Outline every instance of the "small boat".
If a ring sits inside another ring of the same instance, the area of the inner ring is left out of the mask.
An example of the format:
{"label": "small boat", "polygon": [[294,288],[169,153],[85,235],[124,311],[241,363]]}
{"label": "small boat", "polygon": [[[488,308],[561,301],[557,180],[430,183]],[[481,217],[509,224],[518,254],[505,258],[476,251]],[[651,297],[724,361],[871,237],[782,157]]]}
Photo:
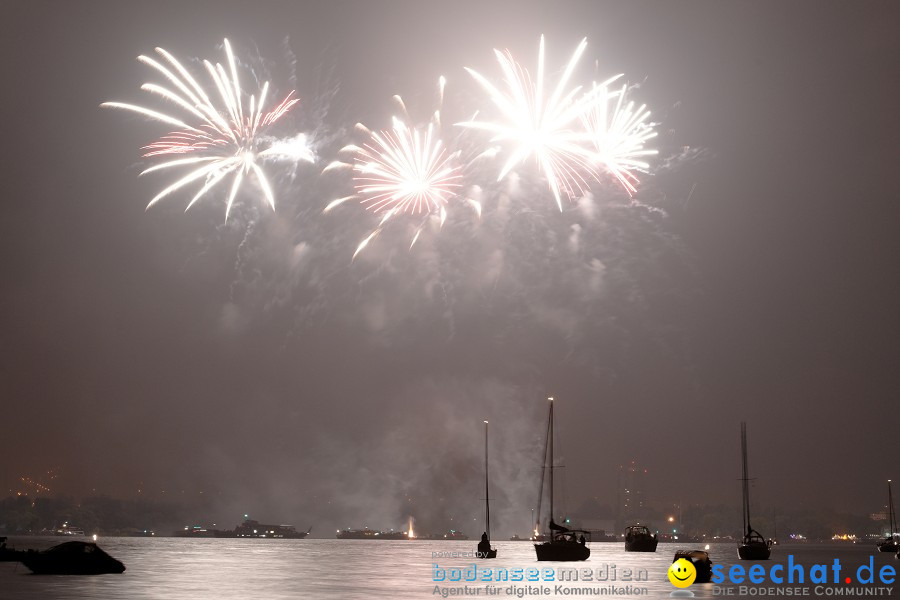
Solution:
{"label": "small boat", "polygon": [[771,541],[767,540],[759,533],[753,529],[750,523],[749,479],[748,474],[747,447],[746,423],[742,422],[741,427],[742,461],[743,521],[743,527],[744,533],[741,545],[737,548],[740,560],[768,560],[771,552]]}
{"label": "small boat", "polygon": [[883,540],[878,543],[877,546],[880,552],[896,552],[900,553],[900,544],[898,544],[896,537],[896,516],[893,503],[891,489],[891,480],[888,480],[888,509],[889,535]]}
{"label": "small boat", "polygon": [[485,430],[485,503],[485,530],[477,547],[476,557],[490,560],[497,557],[497,549],[491,547],[490,538],[490,523],[489,500],[488,471],[488,421],[484,420]]}
{"label": "small boat", "polygon": [[711,581],[712,567],[712,561],[710,560],[708,552],[700,550],[677,550],[674,557],[673,563],[680,559],[684,559],[689,561],[694,565],[696,572],[695,583],[708,583]]}
{"label": "small boat", "polygon": [[[554,523],[553,482],[553,472],[554,468],[553,453],[553,398],[548,398],[550,403],[547,441],[544,454],[545,460],[545,469],[549,469],[549,499],[550,505],[549,530],[549,541],[534,544],[538,561],[579,561],[586,560],[590,555],[590,550],[586,545],[584,535],[587,531],[568,528]],[[543,498],[543,476],[541,482],[540,498]],[[536,536],[540,529],[538,521],[535,528]],[[540,502],[539,500],[538,513],[540,519]],[[549,461],[546,460],[549,452]]]}
{"label": "small boat", "polygon": [[12,562],[17,561],[17,552],[12,549],[8,549],[6,545],[7,537],[0,537],[0,562]]}
{"label": "small boat", "polygon": [[658,539],[656,535],[651,533],[649,529],[645,526],[637,525],[627,526],[625,537],[625,550],[629,552],[655,552],[658,544]]}
{"label": "small boat", "polygon": [[35,574],[84,575],[121,573],[126,570],[123,563],[112,557],[92,542],[70,541],[52,547],[44,551],[29,550],[23,551],[5,550],[3,560],[21,562]]}

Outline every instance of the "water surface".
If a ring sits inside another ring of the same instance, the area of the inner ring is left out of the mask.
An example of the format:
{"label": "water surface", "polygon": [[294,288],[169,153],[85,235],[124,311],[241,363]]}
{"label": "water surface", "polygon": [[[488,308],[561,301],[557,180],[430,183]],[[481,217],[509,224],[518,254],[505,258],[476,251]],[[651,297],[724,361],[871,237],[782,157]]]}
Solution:
{"label": "water surface", "polygon": [[[679,545],[661,543],[656,553],[625,553],[622,543],[593,543],[590,560],[582,563],[537,563],[532,545],[526,542],[495,542],[499,552],[497,560],[481,561],[463,557],[433,556],[437,553],[473,552],[477,541],[266,540],[250,539],[103,538],[97,542],[103,549],[126,564],[127,571],[120,575],[80,576],[35,576],[19,563],[0,563],[0,600],[111,600],[182,599],[199,600],[294,599],[298,598],[356,600],[376,598],[420,599],[439,598],[434,588],[481,588],[477,596],[450,596],[457,598],[517,598],[507,593],[512,584],[516,593],[529,586],[549,587],[550,594],[527,594],[524,598],[625,597],[619,594],[603,596],[578,594],[584,587],[596,590],[631,587],[644,595],[635,597],[665,598],[675,591],[665,574]],[[564,583],[503,582],[490,584],[501,593],[487,596],[486,583],[434,582],[434,563],[447,572],[474,564],[480,568],[581,567],[616,569],[616,581]],[[777,562],[787,564],[789,554],[808,569],[813,564],[831,565],[837,557],[851,574],[871,556],[877,572],[882,565],[900,566],[893,554],[879,553],[870,545],[832,544],[777,546],[765,569]],[[736,563],[753,564],[737,560],[735,544],[712,544],[709,551],[713,562],[727,568]],[[45,548],[62,541],[58,538],[12,537],[8,544],[17,548]],[[697,598],[723,598],[722,589],[708,584],[689,587]],[[647,580],[627,582],[621,579],[625,569],[646,571]],[[814,585],[806,582],[811,598],[834,597],[814,594]],[[774,584],[753,586],[758,593]],[[565,588],[561,594],[553,593],[558,584]],[[899,594],[900,585],[887,586]],[[694,544],[686,547],[699,550],[703,545]],[[876,583],[867,588],[886,587]],[[775,598],[770,594],[756,596]]]}

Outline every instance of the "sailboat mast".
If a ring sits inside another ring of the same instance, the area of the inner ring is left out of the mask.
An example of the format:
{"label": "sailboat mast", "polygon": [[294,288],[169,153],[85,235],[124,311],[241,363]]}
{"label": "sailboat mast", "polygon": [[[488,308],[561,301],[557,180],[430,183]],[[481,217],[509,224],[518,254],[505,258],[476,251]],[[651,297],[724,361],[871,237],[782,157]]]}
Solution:
{"label": "sailboat mast", "polygon": [[485,428],[485,495],[486,499],[485,518],[486,532],[489,540],[490,538],[490,524],[489,501],[488,474],[488,421],[484,420]]}
{"label": "sailboat mast", "polygon": [[742,421],[741,426],[742,464],[742,482],[743,504],[743,515],[745,534],[748,535],[751,531],[749,509],[749,486],[748,471],[747,450],[746,427],[746,423]]}
{"label": "sailboat mast", "polygon": [[549,397],[548,399],[550,403],[549,416],[549,426],[550,430],[549,435],[549,453],[550,459],[549,464],[549,468],[550,514],[550,521],[553,522],[554,516],[554,503],[553,499],[554,487],[553,477],[554,463],[553,448],[554,444],[553,439],[553,397]]}
{"label": "sailboat mast", "polygon": [[[540,524],[542,512],[544,489],[544,484],[547,472],[547,462],[548,448],[550,441],[550,432],[552,428],[552,418],[547,421],[547,432],[545,436],[545,445],[542,454],[542,462],[540,482],[537,506],[536,515],[536,521],[533,517],[534,525],[534,536],[539,535],[541,529]],[[551,409],[552,412],[552,404]]]}
{"label": "sailboat mast", "polygon": [[891,480],[888,480],[889,503],[888,504],[889,514],[889,518],[890,536],[893,540],[895,533],[896,526],[895,519],[895,515],[891,489]]}

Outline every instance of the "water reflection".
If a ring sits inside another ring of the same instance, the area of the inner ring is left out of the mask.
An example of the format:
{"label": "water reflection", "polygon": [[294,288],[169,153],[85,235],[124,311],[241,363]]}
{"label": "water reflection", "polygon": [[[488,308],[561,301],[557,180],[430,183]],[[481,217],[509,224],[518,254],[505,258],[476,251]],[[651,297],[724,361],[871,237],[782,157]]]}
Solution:
{"label": "water reflection", "polygon": [[[0,594],[3,598],[84,600],[186,598],[201,600],[322,598],[320,599],[433,598],[434,587],[457,587],[467,582],[433,582],[433,563],[443,568],[464,568],[478,561],[471,558],[432,557],[432,553],[465,552],[474,551],[474,542],[454,541],[383,541],[138,538],[100,538],[99,545],[128,566],[125,574],[92,576],[33,576],[21,565],[0,562]],[[656,553],[625,553],[622,543],[593,543],[590,559],[583,563],[537,563],[532,545],[526,542],[497,542],[500,558],[490,561],[490,568],[522,569],[533,567],[587,567],[595,571],[604,568],[611,574],[615,565],[616,581],[543,583],[543,587],[621,587],[646,588],[649,598],[670,597],[674,589],[665,574],[679,545],[661,543]],[[831,563],[836,558],[849,565],[863,564],[874,553],[876,564],[894,564],[893,555],[883,557],[866,545],[818,545],[779,546],[769,562],[786,562],[788,553],[800,564]],[[727,569],[737,561],[735,544],[712,544],[709,553],[713,562]],[[59,542],[60,538],[10,538],[9,545],[21,548],[45,548]],[[714,598],[712,584],[694,584],[688,589],[698,598]],[[626,582],[621,580],[625,569],[646,569],[647,580]],[[505,593],[508,586],[539,585],[527,582],[503,582],[491,584],[504,589],[494,598],[515,598]],[[483,588],[479,597],[485,597],[485,583],[467,584]],[[541,598],[569,597],[551,593]],[[487,566],[482,560],[477,567]]]}

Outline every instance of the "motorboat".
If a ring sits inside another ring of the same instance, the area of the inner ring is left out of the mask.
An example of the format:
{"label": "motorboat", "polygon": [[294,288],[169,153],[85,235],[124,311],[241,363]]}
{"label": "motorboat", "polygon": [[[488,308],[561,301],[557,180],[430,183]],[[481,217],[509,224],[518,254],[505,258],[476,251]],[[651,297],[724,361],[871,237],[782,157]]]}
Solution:
{"label": "motorboat", "polygon": [[13,560],[22,563],[35,574],[82,575],[107,574],[122,573],[126,568],[122,562],[114,558],[100,548],[94,542],[70,541],[52,547],[46,550],[25,550],[21,551],[11,550],[4,550],[4,560]]}
{"label": "motorboat", "polygon": [[625,550],[629,552],[655,552],[658,544],[658,537],[649,530],[646,526],[638,525],[627,526],[625,537]]}

